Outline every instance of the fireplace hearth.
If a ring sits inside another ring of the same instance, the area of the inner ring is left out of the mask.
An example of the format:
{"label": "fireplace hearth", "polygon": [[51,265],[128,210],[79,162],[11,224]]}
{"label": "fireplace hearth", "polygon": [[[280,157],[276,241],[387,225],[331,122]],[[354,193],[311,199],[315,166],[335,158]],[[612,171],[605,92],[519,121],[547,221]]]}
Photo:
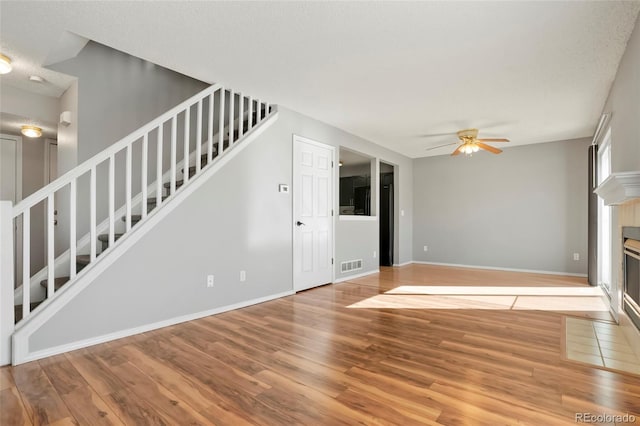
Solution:
{"label": "fireplace hearth", "polygon": [[623,306],[624,310],[636,327],[640,330],[640,227],[623,227],[622,233],[624,260],[623,264],[624,270],[624,283]]}

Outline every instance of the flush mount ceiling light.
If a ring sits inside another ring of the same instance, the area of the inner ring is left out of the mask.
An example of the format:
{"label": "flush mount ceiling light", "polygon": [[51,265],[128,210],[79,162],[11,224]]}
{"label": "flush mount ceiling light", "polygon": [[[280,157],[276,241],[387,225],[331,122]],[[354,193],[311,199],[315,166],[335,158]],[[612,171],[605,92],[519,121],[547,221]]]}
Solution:
{"label": "flush mount ceiling light", "polygon": [[31,75],[30,77],[29,75],[29,80],[33,82],[39,83],[43,83],[45,81],[44,78],[41,77],[37,75]]}
{"label": "flush mount ceiling light", "polygon": [[34,126],[25,125],[21,127],[21,132],[24,136],[32,138],[42,137],[42,129],[38,127]]}
{"label": "flush mount ceiling light", "polygon": [[7,56],[0,54],[0,74],[5,74],[9,73],[12,69],[11,60]]}

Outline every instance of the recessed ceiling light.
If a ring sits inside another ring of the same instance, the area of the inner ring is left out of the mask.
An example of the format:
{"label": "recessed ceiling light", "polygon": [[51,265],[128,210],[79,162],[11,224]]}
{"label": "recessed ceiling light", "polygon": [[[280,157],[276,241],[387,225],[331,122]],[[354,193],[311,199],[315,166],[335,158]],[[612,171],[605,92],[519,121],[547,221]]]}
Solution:
{"label": "recessed ceiling light", "polygon": [[11,61],[10,58],[9,58],[4,55],[0,54],[0,74],[4,74],[9,73],[12,69]]}
{"label": "recessed ceiling light", "polygon": [[38,127],[34,126],[25,125],[21,127],[21,132],[24,136],[32,138],[42,137],[42,129]]}
{"label": "recessed ceiling light", "polygon": [[31,75],[29,78],[29,80],[37,83],[42,83],[45,81],[44,78],[41,77],[37,75]]}

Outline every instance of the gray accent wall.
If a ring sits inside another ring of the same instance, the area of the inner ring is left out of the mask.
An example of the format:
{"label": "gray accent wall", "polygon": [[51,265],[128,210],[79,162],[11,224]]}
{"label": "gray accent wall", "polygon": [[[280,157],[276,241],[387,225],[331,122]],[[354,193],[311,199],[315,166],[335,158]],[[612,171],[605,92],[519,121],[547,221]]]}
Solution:
{"label": "gray accent wall", "polygon": [[[280,116],[275,123],[167,216],[93,282],[30,337],[30,350],[41,350],[217,308],[292,291],[292,234],[293,230],[292,193],[278,193],[278,185],[292,183],[292,151],[294,134],[338,147],[345,146],[397,165],[400,179],[399,206],[406,214],[399,219],[399,258],[402,263],[411,260],[412,163],[410,159],[328,125],[281,107]],[[364,272],[377,270],[377,258],[373,258],[373,251],[378,249],[378,221],[342,222],[336,217],[336,269],[340,261],[358,258],[364,259]],[[215,276],[214,288],[207,288],[206,278],[210,273]],[[247,282],[239,282],[240,270],[246,271]]]}
{"label": "gray accent wall", "polygon": [[[588,147],[591,139],[571,140],[506,148],[499,156],[482,151],[470,157],[437,156],[414,160],[414,244],[413,248],[414,260],[441,263],[586,274],[587,270],[587,235]],[[573,253],[579,253],[580,261],[573,261]]]}

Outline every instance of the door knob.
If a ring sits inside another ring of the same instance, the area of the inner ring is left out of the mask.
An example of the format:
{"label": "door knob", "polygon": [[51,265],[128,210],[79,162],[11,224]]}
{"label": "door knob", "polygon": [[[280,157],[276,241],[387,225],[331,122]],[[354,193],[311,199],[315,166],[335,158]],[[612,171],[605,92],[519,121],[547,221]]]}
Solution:
{"label": "door knob", "polygon": [[299,226],[304,226],[305,224],[303,222],[299,221],[297,221],[296,224],[299,228]]}

